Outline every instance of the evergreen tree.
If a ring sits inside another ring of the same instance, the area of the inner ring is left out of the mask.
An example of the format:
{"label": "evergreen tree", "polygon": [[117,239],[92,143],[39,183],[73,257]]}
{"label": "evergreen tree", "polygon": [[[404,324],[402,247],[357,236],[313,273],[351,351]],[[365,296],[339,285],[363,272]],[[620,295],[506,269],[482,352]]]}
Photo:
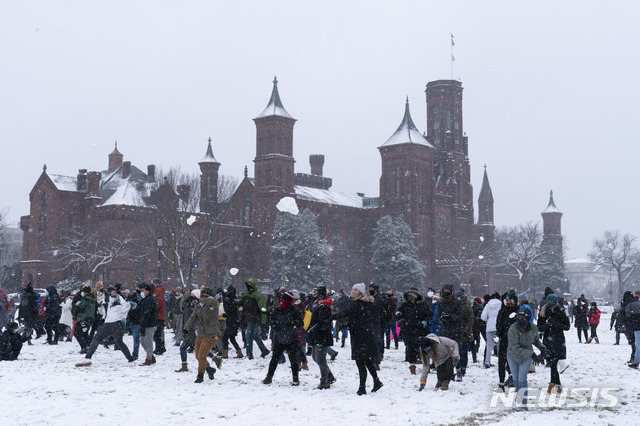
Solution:
{"label": "evergreen tree", "polygon": [[532,273],[530,278],[532,282],[532,286],[535,293],[542,293],[546,287],[550,287],[559,298],[563,293],[568,292],[567,283],[565,280],[564,267],[564,263],[562,257],[550,252],[543,257],[543,261],[532,269]]}
{"label": "evergreen tree", "polygon": [[313,288],[319,283],[327,283],[328,276],[328,268],[332,248],[320,237],[315,215],[310,210],[304,210],[301,214],[295,215],[288,213],[279,213],[274,224],[273,241],[271,248],[271,256],[270,273],[272,280],[276,283],[282,283],[288,287],[309,290]]}
{"label": "evergreen tree", "polygon": [[403,290],[412,287],[420,287],[423,282],[423,278],[425,274],[423,265],[419,261],[412,231],[401,215],[392,219],[388,214],[378,220],[372,244],[372,260],[374,281],[384,289]]}

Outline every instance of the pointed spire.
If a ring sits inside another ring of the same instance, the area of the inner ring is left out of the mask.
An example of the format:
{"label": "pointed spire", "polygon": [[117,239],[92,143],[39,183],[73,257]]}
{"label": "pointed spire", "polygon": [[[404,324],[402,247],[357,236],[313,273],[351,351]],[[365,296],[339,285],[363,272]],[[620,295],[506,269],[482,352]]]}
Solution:
{"label": "pointed spire", "polygon": [[210,136],[208,139],[208,145],[206,153],[201,163],[216,163],[218,162],[214,156],[212,150],[212,140]]}
{"label": "pointed spire", "polygon": [[269,101],[267,106],[263,112],[256,118],[261,118],[271,116],[277,116],[291,119],[295,120],[285,109],[280,98],[277,85],[278,81],[276,76],[274,76],[272,93]]}
{"label": "pointed spire", "polygon": [[559,210],[556,206],[553,197],[553,192],[551,189],[550,193],[550,197],[548,206],[545,209],[542,213],[561,213]]}
{"label": "pointed spire", "polygon": [[481,194],[486,191],[487,191],[491,192],[491,188],[489,183],[486,163],[484,166],[484,172],[482,185],[481,190]]}
{"label": "pointed spire", "polygon": [[111,154],[123,155],[119,152],[117,145],[117,141],[115,141],[115,145],[114,149]]}
{"label": "pointed spire", "polygon": [[431,147],[433,147],[426,139],[416,127],[412,119],[410,112],[408,95],[407,95],[405,106],[405,112],[401,123],[392,136],[383,144],[380,146],[388,146],[409,143],[424,145]]}

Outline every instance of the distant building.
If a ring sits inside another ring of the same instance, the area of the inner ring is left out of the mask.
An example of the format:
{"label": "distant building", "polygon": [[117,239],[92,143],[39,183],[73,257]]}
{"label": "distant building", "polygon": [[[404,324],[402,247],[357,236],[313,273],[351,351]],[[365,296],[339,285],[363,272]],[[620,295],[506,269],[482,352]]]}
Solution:
{"label": "distant building", "polygon": [[[410,284],[421,287],[462,281],[441,248],[453,241],[462,244],[480,239],[490,245],[494,237],[494,201],[486,169],[478,202],[478,221],[474,222],[473,189],[470,180],[469,140],[463,129],[462,84],[454,79],[429,82],[426,87],[427,115],[427,133],[420,132],[414,124],[407,99],[400,126],[378,147],[382,164],[379,197],[338,192],[332,189],[332,179],[323,175],[324,155],[310,155],[310,173],[305,173],[295,169],[293,129],[297,120],[283,107],[275,78],[272,93],[266,108],[255,119],[256,135],[253,178],[245,167],[244,178],[224,207],[225,213],[220,225],[229,236],[229,242],[198,259],[197,282],[218,287],[230,267],[239,268],[239,280],[255,277],[268,282],[271,235],[277,212],[276,205],[283,196],[295,197],[301,210],[307,208],[316,214],[321,234],[333,246],[332,285],[336,289],[371,279],[371,246],[376,221],[385,214],[402,215],[413,231],[420,260],[427,268],[424,282]],[[107,170],[101,172],[82,169],[74,177],[51,174],[45,168],[30,193],[30,214],[21,218],[24,241],[23,275],[25,280],[54,282],[82,272],[69,270],[52,270],[47,256],[58,241],[73,228],[103,228],[115,233],[131,229],[145,230],[148,236],[148,253],[145,259],[135,264],[112,264],[100,271],[103,280],[130,283],[162,274],[155,236],[148,221],[154,209],[152,188],[163,188],[155,182],[155,166],[149,165],[146,174],[124,159],[117,146],[109,156]],[[214,156],[210,139],[204,159],[200,163],[200,211],[205,214],[217,206],[217,183],[220,164]],[[472,294],[482,294],[509,283],[509,273],[498,278],[491,267],[477,267],[467,279]],[[559,218],[552,212],[551,228],[559,227]],[[168,269],[165,277],[176,283],[176,276]],[[355,162],[352,168],[366,167]],[[554,245],[557,239],[552,231]]]}

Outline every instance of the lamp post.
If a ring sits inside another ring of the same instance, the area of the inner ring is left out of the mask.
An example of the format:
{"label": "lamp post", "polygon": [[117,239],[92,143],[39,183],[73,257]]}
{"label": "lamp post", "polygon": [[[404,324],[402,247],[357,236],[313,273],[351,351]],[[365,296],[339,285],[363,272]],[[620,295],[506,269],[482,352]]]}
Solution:
{"label": "lamp post", "polygon": [[396,257],[394,254],[392,257],[391,255],[392,267],[392,288],[395,292],[395,282],[396,264]]}
{"label": "lamp post", "polygon": [[162,237],[158,236],[156,241],[157,245],[158,254],[157,263],[157,275],[158,279],[163,279],[161,278],[162,254],[163,241]]}

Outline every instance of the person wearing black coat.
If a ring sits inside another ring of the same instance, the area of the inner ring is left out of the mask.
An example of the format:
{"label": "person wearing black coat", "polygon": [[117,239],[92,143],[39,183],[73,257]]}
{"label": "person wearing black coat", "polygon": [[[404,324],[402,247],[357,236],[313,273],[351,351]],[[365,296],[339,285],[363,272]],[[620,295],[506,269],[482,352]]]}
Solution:
{"label": "person wearing black coat", "polygon": [[398,338],[398,334],[396,330],[396,323],[397,319],[395,315],[398,305],[398,299],[394,295],[392,290],[387,290],[387,297],[389,305],[388,309],[389,313],[388,316],[388,320],[385,327],[386,345],[386,349],[390,349],[391,335],[393,335],[393,339],[395,344],[395,349],[398,349],[399,343]]}
{"label": "person wearing black coat", "polygon": [[132,356],[134,359],[138,359],[139,354],[141,331],[140,322],[140,318],[142,306],[142,299],[140,296],[140,290],[138,289],[127,296],[126,300],[131,306],[127,319],[127,322],[130,328],[133,339],[133,345]]}
{"label": "person wearing black coat", "polygon": [[625,329],[629,335],[633,337],[632,356],[628,364],[630,368],[638,369],[640,365],[640,291],[636,291],[633,296],[629,294],[624,310],[625,312]]}
{"label": "person wearing black coat", "polygon": [[486,322],[482,320],[481,315],[484,308],[483,300],[478,297],[474,298],[472,307],[474,314],[474,326],[473,330],[474,340],[474,344],[472,349],[473,363],[477,362],[477,354],[479,351],[481,341],[481,337],[486,340]]}
{"label": "person wearing black coat", "polygon": [[463,333],[462,312],[462,308],[459,300],[454,297],[454,289],[452,284],[446,284],[441,291],[441,300],[439,304],[438,315],[437,321],[440,325],[439,336],[443,336],[460,343]]}
{"label": "person wearing black coat", "polygon": [[45,328],[47,335],[47,344],[54,345],[58,345],[59,333],[59,322],[62,312],[61,305],[60,307],[61,301],[58,292],[54,286],[49,286],[47,289],[47,293],[44,310],[46,316],[45,321]]}
{"label": "person wearing black coat", "polygon": [[147,366],[155,363],[156,361],[153,352],[153,338],[158,323],[157,319],[158,311],[158,307],[157,302],[153,294],[153,287],[149,284],[144,283],[137,285],[141,292],[140,295],[142,299],[140,315],[140,341],[141,345],[145,351],[146,355],[145,361],[142,365]]}
{"label": "person wearing black coat", "polygon": [[575,321],[574,324],[577,330],[579,342],[582,343],[581,333],[584,333],[585,342],[586,344],[588,340],[588,336],[587,305],[586,300],[579,298],[574,310]]}
{"label": "person wearing black coat", "polygon": [[24,291],[21,296],[18,316],[25,328],[25,333],[28,338],[27,342],[31,346],[31,336],[37,321],[38,315],[38,305],[37,296],[34,291],[31,283],[28,283],[25,287]]}
{"label": "person wearing black coat", "polygon": [[266,378],[263,381],[264,384],[270,384],[278,364],[280,358],[286,351],[289,357],[293,377],[292,386],[299,386],[299,369],[297,357],[298,347],[298,328],[303,326],[303,318],[299,310],[292,306],[294,300],[293,295],[289,292],[284,292],[280,299],[280,305],[272,311],[271,322],[274,332],[273,351]]}
{"label": "person wearing black coat", "polygon": [[8,361],[17,360],[23,344],[27,340],[27,336],[19,332],[19,326],[15,321],[7,325],[5,331],[0,336],[0,361]]}
{"label": "person wearing black coat", "polygon": [[564,332],[570,330],[570,321],[564,311],[563,307],[559,305],[557,296],[551,293],[547,298],[546,304],[541,307],[537,325],[539,330],[543,333],[543,343],[545,347],[544,354],[551,371],[551,378],[548,389],[548,394],[554,390],[558,393],[562,392],[558,366],[558,361],[566,359],[566,346]]}
{"label": "person wearing black coat", "polygon": [[405,346],[405,361],[410,363],[410,370],[412,374],[416,374],[416,364],[420,362],[419,353],[420,350],[418,338],[430,334],[429,323],[433,316],[433,311],[431,305],[431,300],[426,301],[421,293],[416,290],[409,290],[403,294],[403,302],[395,313],[401,332]]}
{"label": "person wearing black coat", "polygon": [[619,345],[620,341],[620,335],[624,333],[626,337],[624,319],[624,311],[622,311],[617,307],[612,314],[610,322],[610,330],[615,329],[616,337],[616,341],[613,345]]}
{"label": "person wearing black coat", "polygon": [[373,298],[373,320],[371,326],[373,327],[374,333],[377,337],[378,349],[378,355],[377,360],[374,360],[374,364],[377,365],[381,362],[384,354],[384,331],[387,315],[388,303],[379,292],[379,286],[376,284],[370,284],[368,289],[370,294]]}
{"label": "person wearing black coat", "polygon": [[223,296],[223,305],[226,316],[226,326],[223,335],[223,339],[222,343],[223,347],[223,353],[222,358],[228,358],[229,342],[231,342],[236,352],[236,358],[242,358],[243,356],[242,350],[236,340],[236,336],[239,328],[239,321],[238,300],[236,290],[231,284],[227,289]]}
{"label": "person wearing black coat", "polygon": [[[496,321],[496,335],[499,339],[498,352],[498,364],[499,386],[504,392],[506,384],[505,380],[505,374],[507,366],[508,332],[511,325],[515,323],[518,309],[518,298],[516,292],[513,290],[509,290],[506,295],[505,301],[498,314]],[[510,374],[509,382],[513,384],[513,379]]]}
{"label": "person wearing black coat", "polygon": [[316,289],[318,299],[314,305],[307,333],[308,337],[308,342],[313,348],[312,356],[314,361],[317,363],[320,369],[320,384],[317,389],[329,389],[331,383],[336,381],[326,361],[328,349],[333,344],[332,327],[332,311],[331,307],[333,303],[332,299],[326,295],[326,287],[323,286]]}
{"label": "person wearing black coat", "polygon": [[374,382],[372,392],[379,390],[383,385],[379,379],[374,364],[374,360],[377,360],[378,354],[377,336],[370,325],[374,322],[374,317],[373,298],[367,291],[365,284],[360,283],[353,286],[350,295],[350,303],[348,309],[336,315],[336,318],[348,317],[349,324],[352,358],[355,361],[358,368],[360,385],[356,394],[361,395],[366,394],[366,390],[367,370],[372,377]]}

